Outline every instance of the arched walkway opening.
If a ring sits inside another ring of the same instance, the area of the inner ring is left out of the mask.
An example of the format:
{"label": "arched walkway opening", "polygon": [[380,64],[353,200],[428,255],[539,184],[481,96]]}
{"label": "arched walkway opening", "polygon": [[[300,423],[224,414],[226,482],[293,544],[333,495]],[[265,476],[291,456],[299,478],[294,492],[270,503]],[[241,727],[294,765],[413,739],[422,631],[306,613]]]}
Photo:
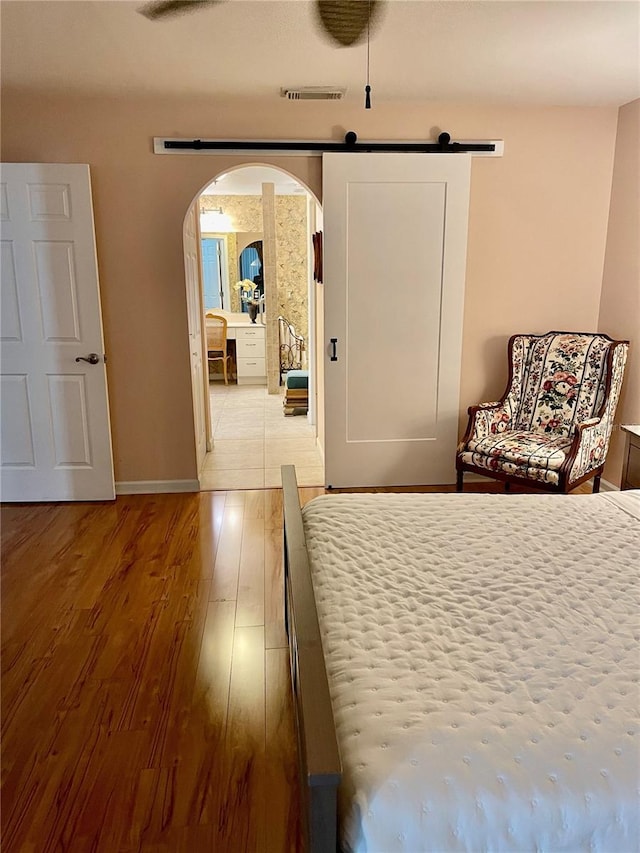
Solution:
{"label": "arched walkway opening", "polygon": [[[195,196],[184,219],[184,245],[195,440],[201,490],[274,488],[280,486],[280,465],[295,464],[301,485],[324,485],[321,420],[322,378],[319,374],[316,343],[322,316],[321,291],[314,279],[313,235],[322,228],[322,212],[316,196],[299,179],[284,170],[268,164],[241,165],[215,175]],[[225,337],[223,345],[214,337],[223,326]]]}

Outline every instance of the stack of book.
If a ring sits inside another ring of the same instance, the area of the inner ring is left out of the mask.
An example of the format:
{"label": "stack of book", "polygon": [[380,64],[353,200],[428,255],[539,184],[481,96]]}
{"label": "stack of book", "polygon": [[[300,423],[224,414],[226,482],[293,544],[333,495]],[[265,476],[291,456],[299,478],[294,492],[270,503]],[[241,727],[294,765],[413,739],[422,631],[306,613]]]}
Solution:
{"label": "stack of book", "polygon": [[293,388],[285,387],[284,410],[284,415],[306,414],[308,409],[308,388]]}

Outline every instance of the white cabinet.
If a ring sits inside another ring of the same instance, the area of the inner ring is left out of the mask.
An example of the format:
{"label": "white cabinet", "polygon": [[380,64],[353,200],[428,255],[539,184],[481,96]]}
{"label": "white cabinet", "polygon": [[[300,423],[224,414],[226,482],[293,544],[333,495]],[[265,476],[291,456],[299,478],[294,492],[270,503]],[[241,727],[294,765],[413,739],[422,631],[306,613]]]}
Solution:
{"label": "white cabinet", "polygon": [[235,332],[236,346],[237,378],[238,384],[266,384],[265,332],[265,326],[257,325],[244,328],[236,328]]}

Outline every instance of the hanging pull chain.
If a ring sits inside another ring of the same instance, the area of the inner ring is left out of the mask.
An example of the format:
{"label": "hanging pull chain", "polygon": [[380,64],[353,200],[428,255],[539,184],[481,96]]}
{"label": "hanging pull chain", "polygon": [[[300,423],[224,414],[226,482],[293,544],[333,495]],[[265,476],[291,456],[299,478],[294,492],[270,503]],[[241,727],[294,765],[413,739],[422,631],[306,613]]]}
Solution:
{"label": "hanging pull chain", "polygon": [[370,76],[370,33],[371,11],[371,0],[368,0],[367,38],[367,54],[366,75],[365,98],[365,109],[371,109],[371,87],[369,82]]}

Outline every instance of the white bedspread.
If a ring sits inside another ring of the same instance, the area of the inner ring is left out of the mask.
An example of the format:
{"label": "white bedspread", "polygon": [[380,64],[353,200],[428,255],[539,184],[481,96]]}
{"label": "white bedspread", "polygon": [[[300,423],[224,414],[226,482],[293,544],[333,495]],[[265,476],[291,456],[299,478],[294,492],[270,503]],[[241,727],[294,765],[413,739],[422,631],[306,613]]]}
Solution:
{"label": "white bedspread", "polygon": [[532,495],[341,495],[316,498],[303,512],[344,774],[340,800],[343,849],[371,853],[442,851],[592,851],[599,853],[631,853],[639,849],[639,640],[640,492],[578,496]]}

